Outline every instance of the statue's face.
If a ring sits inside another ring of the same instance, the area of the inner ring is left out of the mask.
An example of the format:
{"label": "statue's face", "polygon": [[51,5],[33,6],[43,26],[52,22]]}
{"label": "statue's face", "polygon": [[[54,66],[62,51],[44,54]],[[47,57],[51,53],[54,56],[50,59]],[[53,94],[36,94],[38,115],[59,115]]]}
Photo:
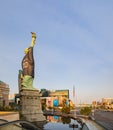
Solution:
{"label": "statue's face", "polygon": [[24,51],[25,54],[27,54],[29,50],[28,49],[27,47]]}

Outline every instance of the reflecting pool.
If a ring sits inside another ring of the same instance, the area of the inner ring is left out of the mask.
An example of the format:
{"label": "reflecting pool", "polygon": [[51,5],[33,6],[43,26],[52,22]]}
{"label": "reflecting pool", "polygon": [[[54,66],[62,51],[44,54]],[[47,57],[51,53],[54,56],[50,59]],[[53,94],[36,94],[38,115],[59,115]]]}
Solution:
{"label": "reflecting pool", "polygon": [[44,125],[44,130],[82,130],[82,126],[81,122],[67,117],[52,116],[47,116],[47,119],[48,123]]}

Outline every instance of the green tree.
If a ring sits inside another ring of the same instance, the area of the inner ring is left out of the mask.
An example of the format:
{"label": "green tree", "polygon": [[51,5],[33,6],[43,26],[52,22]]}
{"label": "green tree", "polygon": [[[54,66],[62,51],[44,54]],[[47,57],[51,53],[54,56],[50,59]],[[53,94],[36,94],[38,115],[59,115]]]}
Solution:
{"label": "green tree", "polygon": [[70,113],[70,107],[68,106],[63,106],[61,110],[61,112],[68,114]]}
{"label": "green tree", "polygon": [[85,107],[80,110],[80,114],[84,115],[88,115],[91,114],[91,109],[92,111],[91,107]]}

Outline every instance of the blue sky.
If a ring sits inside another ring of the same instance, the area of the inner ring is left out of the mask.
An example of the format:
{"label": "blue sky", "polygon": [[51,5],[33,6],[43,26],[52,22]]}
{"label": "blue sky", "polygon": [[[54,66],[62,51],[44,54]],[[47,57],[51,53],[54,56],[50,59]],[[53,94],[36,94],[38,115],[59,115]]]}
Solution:
{"label": "blue sky", "polygon": [[9,1],[5,0],[0,2],[0,49],[1,47],[0,54],[0,79],[8,84],[10,88],[10,93],[18,93],[18,70],[21,69],[21,62],[24,55],[24,49],[30,45],[31,39],[30,31],[36,32],[37,36],[36,44],[34,49],[35,67],[35,73],[34,86],[39,89],[44,88],[51,90],[62,89],[70,89],[70,98],[73,99],[72,95],[73,85],[75,86],[76,90],[77,103],[84,102],[90,102],[93,100],[100,100],[104,97],[113,97],[113,0],[105,0],[64,0],[11,0]]}

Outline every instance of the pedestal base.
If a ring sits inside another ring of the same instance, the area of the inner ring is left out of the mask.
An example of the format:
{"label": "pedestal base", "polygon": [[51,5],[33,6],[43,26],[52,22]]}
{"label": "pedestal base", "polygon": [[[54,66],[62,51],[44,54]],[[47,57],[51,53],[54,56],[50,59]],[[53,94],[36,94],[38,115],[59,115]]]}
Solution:
{"label": "pedestal base", "polygon": [[40,121],[44,121],[46,120],[44,115],[43,114],[42,110],[41,105],[39,94],[39,91],[37,90],[32,90],[24,89],[20,91],[20,106],[21,108],[20,113],[26,120],[31,122]]}

